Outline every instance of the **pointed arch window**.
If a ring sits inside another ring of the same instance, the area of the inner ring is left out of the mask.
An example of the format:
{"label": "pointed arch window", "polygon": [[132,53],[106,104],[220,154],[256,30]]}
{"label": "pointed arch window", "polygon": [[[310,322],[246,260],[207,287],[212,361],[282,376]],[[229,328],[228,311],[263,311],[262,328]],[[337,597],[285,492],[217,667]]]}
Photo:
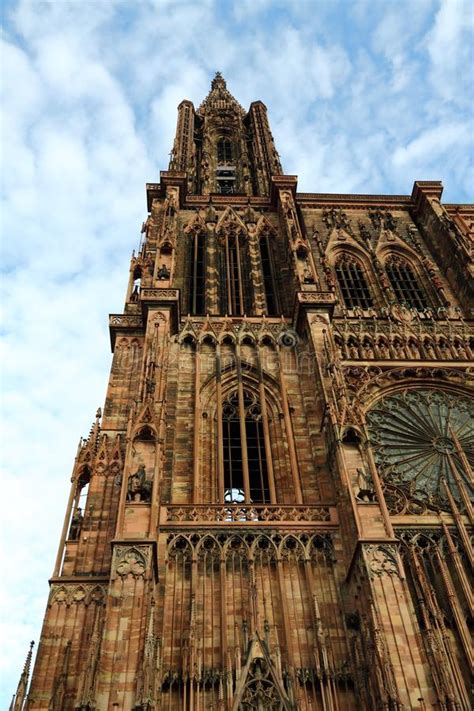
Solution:
{"label": "pointed arch window", "polygon": [[338,282],[342,297],[347,308],[351,309],[357,307],[364,309],[372,308],[373,300],[367,283],[364,271],[361,265],[352,255],[344,254],[337,260],[335,269]]}
{"label": "pointed arch window", "polygon": [[268,233],[264,233],[259,240],[259,247],[262,272],[266,303],[266,313],[270,316],[278,315],[278,307],[276,293],[273,262],[271,245]]}
{"label": "pointed arch window", "polygon": [[237,392],[231,393],[223,404],[222,413],[223,435],[224,487],[224,499],[226,503],[270,503],[270,494],[266,453],[261,408],[255,396],[244,389],[243,394],[243,408],[239,406],[239,398]]}
{"label": "pointed arch window", "polygon": [[190,274],[189,301],[188,310],[191,315],[205,315],[205,235],[201,232],[196,232],[191,235],[189,254]]}
{"label": "pointed arch window", "polygon": [[398,302],[418,310],[422,310],[428,307],[426,296],[424,290],[420,285],[417,277],[410,264],[402,258],[397,256],[391,256],[386,263],[386,272]]}

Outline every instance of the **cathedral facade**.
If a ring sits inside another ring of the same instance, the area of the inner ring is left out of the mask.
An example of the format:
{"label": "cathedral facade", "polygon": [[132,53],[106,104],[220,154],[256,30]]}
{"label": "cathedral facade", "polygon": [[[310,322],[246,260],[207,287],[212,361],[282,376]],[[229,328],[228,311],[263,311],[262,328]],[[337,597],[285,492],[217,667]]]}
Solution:
{"label": "cathedral facade", "polygon": [[16,710],[177,711],[324,711],[436,709],[470,711],[472,556],[469,537],[472,520],[474,413],[472,396],[473,206],[442,204],[440,182],[416,182],[411,196],[341,195],[297,192],[297,176],[284,175],[262,101],[242,109],[218,73],[207,97],[197,110],[189,100],[181,102],[169,169],[147,188],[148,211],[140,250],[132,257],[124,312],[109,316],[113,358],[105,406],[77,451],[61,539],[36,660],[28,692],[28,662],[11,708]]}

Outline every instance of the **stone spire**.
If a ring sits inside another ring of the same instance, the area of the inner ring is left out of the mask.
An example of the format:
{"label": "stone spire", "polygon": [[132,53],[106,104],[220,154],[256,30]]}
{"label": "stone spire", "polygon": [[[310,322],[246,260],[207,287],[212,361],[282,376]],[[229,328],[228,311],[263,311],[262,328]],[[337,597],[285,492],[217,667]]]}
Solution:
{"label": "stone spire", "polygon": [[18,685],[16,694],[11,704],[10,708],[13,711],[21,711],[25,702],[31,665],[34,641],[31,641],[29,650],[27,654],[23,670]]}
{"label": "stone spire", "polygon": [[221,73],[217,71],[211,83],[211,90],[200,106],[197,113],[203,115],[213,110],[231,110],[244,116],[246,112],[236,99],[232,95],[227,88],[226,82]]}

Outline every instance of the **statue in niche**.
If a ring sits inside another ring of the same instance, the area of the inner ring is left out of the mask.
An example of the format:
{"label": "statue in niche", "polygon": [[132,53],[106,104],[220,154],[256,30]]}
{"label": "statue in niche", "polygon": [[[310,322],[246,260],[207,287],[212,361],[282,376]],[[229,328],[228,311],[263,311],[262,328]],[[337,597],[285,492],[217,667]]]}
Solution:
{"label": "statue in niche", "polygon": [[372,359],[375,357],[374,350],[370,341],[368,340],[364,340],[362,344],[362,354],[364,358],[368,359]]}
{"label": "statue in niche", "polygon": [[378,347],[379,357],[382,359],[386,359],[390,357],[390,353],[387,345],[385,341],[381,339],[378,343]]}
{"label": "statue in niche", "polygon": [[306,283],[314,283],[314,278],[310,269],[308,263],[307,259],[304,259],[303,266],[303,282]]}
{"label": "statue in niche", "polygon": [[359,220],[358,224],[360,236],[367,244],[369,247],[371,243],[371,236],[369,231],[367,227],[363,222]]}
{"label": "statue in niche", "polygon": [[387,211],[386,212],[384,218],[384,225],[385,229],[390,231],[393,232],[396,230],[396,221],[391,212]]}
{"label": "statue in niche", "polygon": [[282,210],[287,219],[293,219],[293,214],[291,200],[291,194],[287,191],[282,191],[281,194]]}
{"label": "statue in niche", "polygon": [[457,357],[461,359],[462,360],[469,360],[469,357],[465,348],[462,342],[456,342],[455,344],[455,348],[457,355]]}
{"label": "statue in niche", "polygon": [[73,514],[70,526],[69,535],[69,540],[78,540],[80,533],[83,521],[82,508],[78,507]]}
{"label": "statue in niche", "polygon": [[325,275],[327,285],[330,291],[334,291],[336,287],[336,281],[329,263],[328,259],[324,256],[321,261],[322,261],[323,270]]}
{"label": "statue in niche", "polygon": [[394,340],[393,345],[394,352],[397,359],[404,359],[406,356],[405,351],[402,344],[400,340]]}
{"label": "statue in niche", "polygon": [[390,289],[391,286],[384,268],[382,264],[379,259],[375,258],[373,262],[375,270],[378,276],[380,284],[384,289]]}
{"label": "statue in niche", "polygon": [[148,376],[145,380],[145,384],[146,392],[148,396],[152,396],[155,390],[155,382],[153,378]]}
{"label": "statue in niche", "polygon": [[142,463],[136,472],[131,474],[128,479],[127,496],[127,501],[145,502],[149,502],[151,498],[151,494],[152,482],[146,478],[146,471],[145,467]]}
{"label": "statue in niche", "polygon": [[350,358],[354,359],[358,359],[359,357],[359,351],[355,341],[351,340],[348,343],[348,350]]}
{"label": "statue in niche", "polygon": [[409,340],[408,343],[408,351],[410,356],[414,359],[418,359],[420,356],[419,350],[417,345],[415,341],[413,340]]}
{"label": "statue in niche", "polygon": [[161,268],[158,271],[158,280],[168,280],[170,277],[170,272],[166,265],[167,264],[162,264]]}
{"label": "statue in niche", "polygon": [[375,501],[375,496],[372,479],[370,475],[363,466],[356,469],[357,478],[356,485],[357,490],[356,493],[356,499],[365,503],[371,503]]}
{"label": "statue in niche", "polygon": [[427,340],[424,343],[424,348],[426,355],[429,359],[436,359],[436,353],[434,349],[434,347],[431,341]]}

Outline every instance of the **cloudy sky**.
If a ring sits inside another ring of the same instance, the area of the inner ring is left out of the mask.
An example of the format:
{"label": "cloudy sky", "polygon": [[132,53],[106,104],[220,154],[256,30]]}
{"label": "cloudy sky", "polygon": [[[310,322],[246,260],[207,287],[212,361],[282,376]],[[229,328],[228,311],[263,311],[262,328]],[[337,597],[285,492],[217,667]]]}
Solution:
{"label": "cloudy sky", "polygon": [[111,355],[107,330],[107,313],[122,311],[131,250],[138,246],[140,225],[146,216],[145,181],[155,182],[166,165],[174,134],[177,104],[186,97],[200,104],[216,70],[222,71],[234,96],[246,107],[256,98],[265,101],[285,172],[298,174],[301,191],[410,194],[414,179],[443,180],[446,202],[472,201],[473,173],[473,7],[470,0],[179,0],[56,0],[52,2],[3,0],[1,63],[2,117],[2,352],[3,425],[1,511],[3,556],[1,606],[3,614],[0,655],[0,705],[5,708],[15,688],[30,638],[38,639],[69,486],[70,474],[78,438],[87,434],[97,407],[103,403]]}

